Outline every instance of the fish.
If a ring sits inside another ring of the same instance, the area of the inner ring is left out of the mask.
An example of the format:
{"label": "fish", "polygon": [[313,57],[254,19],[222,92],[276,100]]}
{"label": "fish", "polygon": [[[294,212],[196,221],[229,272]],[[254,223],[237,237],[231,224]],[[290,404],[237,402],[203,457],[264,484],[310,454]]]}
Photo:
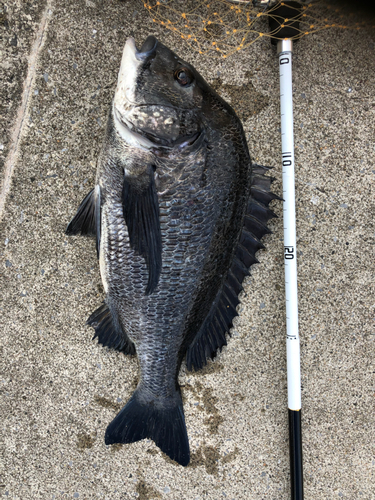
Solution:
{"label": "fish", "polygon": [[256,259],[255,253],[263,248],[262,237],[271,232],[266,224],[276,214],[268,207],[271,201],[280,198],[270,190],[273,178],[266,174],[270,168],[256,164],[251,160],[242,124],[232,107],[216,93],[192,65],[185,61],[150,34],[138,50],[134,38],[127,40],[124,48],[115,92],[109,111],[105,135],[98,159],[95,185],[82,202],[66,230],[66,234],[94,236],[105,297],[103,304],[90,315],[87,322],[95,331],[99,344],[138,357],[140,369],[139,382],[131,398],[105,430],[105,444],[131,443],[148,437],[171,459],[184,467],[190,459],[189,443],[178,376],[183,361],[189,371],[202,369],[227,344],[245,278]]}

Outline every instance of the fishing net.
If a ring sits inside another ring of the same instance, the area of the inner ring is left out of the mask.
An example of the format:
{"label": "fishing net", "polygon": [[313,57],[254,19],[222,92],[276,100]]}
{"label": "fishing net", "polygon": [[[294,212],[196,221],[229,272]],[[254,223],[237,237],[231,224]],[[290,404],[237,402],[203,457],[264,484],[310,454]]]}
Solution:
{"label": "fishing net", "polygon": [[[214,55],[225,58],[240,50],[245,49],[262,37],[271,37],[278,40],[280,31],[286,26],[295,26],[294,33],[291,39],[296,40],[312,33],[331,28],[342,29],[354,29],[358,30],[367,27],[374,27],[375,20],[359,14],[354,1],[352,11],[341,2],[337,4],[318,0],[308,2],[301,0],[297,0],[290,5],[288,18],[281,17],[279,8],[285,4],[280,1],[267,1],[261,0],[250,2],[238,0],[146,0],[144,7],[148,10],[153,21],[174,32],[187,42],[200,53]],[[270,19],[272,27],[270,31],[269,24]]]}

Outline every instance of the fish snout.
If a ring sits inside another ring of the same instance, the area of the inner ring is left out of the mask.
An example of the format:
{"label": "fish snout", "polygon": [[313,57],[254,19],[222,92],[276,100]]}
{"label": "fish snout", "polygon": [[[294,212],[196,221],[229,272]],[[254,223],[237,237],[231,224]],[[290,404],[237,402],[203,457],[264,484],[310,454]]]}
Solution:
{"label": "fish snout", "polygon": [[136,53],[135,55],[137,59],[143,61],[151,56],[155,53],[158,42],[156,38],[152,35],[151,35],[147,37],[139,51],[136,48]]}

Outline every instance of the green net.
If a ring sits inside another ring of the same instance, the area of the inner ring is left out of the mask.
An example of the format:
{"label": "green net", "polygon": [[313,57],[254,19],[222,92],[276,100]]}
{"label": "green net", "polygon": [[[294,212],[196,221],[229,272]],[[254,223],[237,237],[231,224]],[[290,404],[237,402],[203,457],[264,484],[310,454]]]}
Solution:
{"label": "green net", "polygon": [[[277,10],[285,2],[276,1],[267,7],[261,5],[268,2],[258,1],[258,6],[254,7],[253,2],[222,0],[160,0],[144,2],[144,7],[148,10],[153,21],[177,34],[201,54],[215,55],[225,58],[240,50],[245,49],[261,38],[268,37],[279,38],[278,34],[283,27],[298,20],[298,29],[292,39],[295,40],[305,36],[322,30],[335,28],[340,29],[359,29],[375,26],[375,19],[365,19],[356,12],[354,7],[352,12],[346,8],[318,0],[308,3],[301,0],[294,2],[296,7],[290,7],[291,13],[287,19],[283,19],[278,15]],[[269,32],[269,17],[276,20],[277,27]]]}

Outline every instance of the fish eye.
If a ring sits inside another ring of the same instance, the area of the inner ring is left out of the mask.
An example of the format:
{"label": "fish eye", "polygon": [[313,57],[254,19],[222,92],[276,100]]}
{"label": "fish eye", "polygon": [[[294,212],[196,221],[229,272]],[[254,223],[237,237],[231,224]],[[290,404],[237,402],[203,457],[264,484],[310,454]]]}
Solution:
{"label": "fish eye", "polygon": [[191,84],[194,78],[190,70],[186,68],[180,68],[175,71],[174,76],[178,83],[182,86],[187,86]]}

